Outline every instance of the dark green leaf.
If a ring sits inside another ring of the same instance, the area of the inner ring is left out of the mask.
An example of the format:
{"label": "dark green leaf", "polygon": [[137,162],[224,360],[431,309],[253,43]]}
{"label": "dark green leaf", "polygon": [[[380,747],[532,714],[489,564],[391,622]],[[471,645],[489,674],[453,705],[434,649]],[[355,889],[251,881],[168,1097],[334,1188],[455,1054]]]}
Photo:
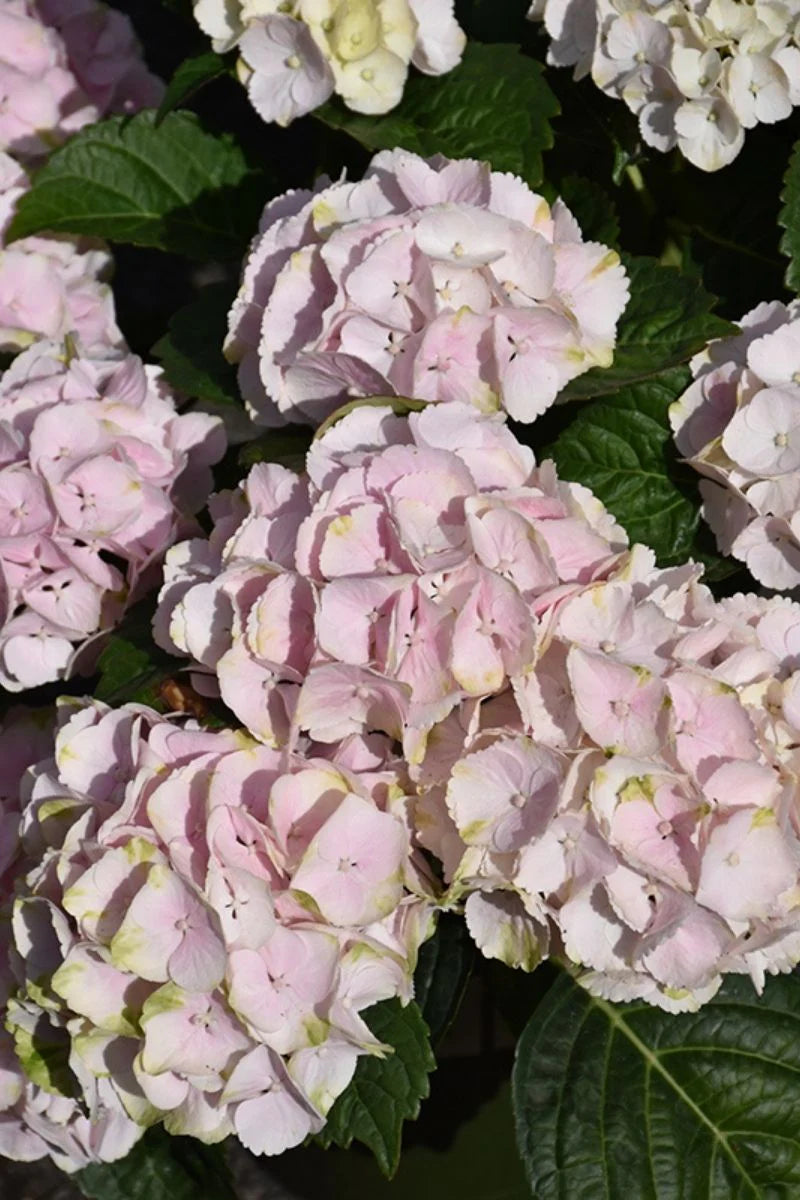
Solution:
{"label": "dark green leaf", "polygon": [[228,69],[228,63],[223,56],[210,51],[200,55],[186,59],[179,65],[168,85],[156,116],[156,125],[160,124],[168,113],[185,105],[186,101],[206,84],[226,73]]}
{"label": "dark green leaf", "polygon": [[98,669],[100,676],[95,692],[96,698],[113,706],[128,702],[136,702],[163,709],[160,697],[160,685],[184,665],[180,661],[170,657],[154,643],[152,633],[152,606],[145,603],[133,607],[126,615],[123,622],[111,635],[99,658]]}
{"label": "dark green leaf", "polygon": [[243,445],[238,454],[239,465],[245,469],[259,462],[275,462],[298,472],[304,470],[306,455],[312,439],[312,429],[304,426],[291,425],[278,429],[270,430],[258,438]]}
{"label": "dark green leaf", "polygon": [[72,1177],[83,1194],[93,1200],[210,1200],[237,1200],[222,1148],[218,1146],[206,1146],[194,1139],[168,1136],[160,1129],[151,1129],[125,1158],[116,1163],[89,1166]]}
{"label": "dark green leaf", "polygon": [[348,133],[369,150],[402,148],[425,155],[440,153],[451,158],[470,157],[489,161],[496,170],[515,172],[536,188],[542,181],[542,152],[553,144],[549,120],[558,113],[558,103],[545,80],[541,64],[520,54],[518,45],[469,43],[461,65],[441,79],[418,74],[409,79],[400,105],[382,119],[356,114],[339,103],[328,103],[314,114],[330,126]]}
{"label": "dark green leaf", "polygon": [[232,299],[231,288],[225,284],[216,284],[203,289],[196,299],[173,315],[169,322],[168,332],[153,346],[153,354],[160,359],[168,381],[176,388],[190,397],[210,400],[217,404],[241,406],[236,370],[224,357],[222,347],[227,329],[227,315]]}
{"label": "dark green leaf", "polygon": [[562,478],[578,481],[591,488],[625,528],[631,540],[643,542],[654,550],[661,565],[679,564],[692,556],[714,566],[718,577],[737,569],[737,564],[702,552],[697,542],[700,521],[696,474],[679,462],[668,418],[669,405],[682,393],[691,378],[687,369],[678,367],[652,379],[633,384],[580,408],[571,423],[540,456],[554,458]]}
{"label": "dark green leaf", "polygon": [[577,175],[570,175],[562,180],[558,189],[559,194],[578,221],[585,240],[600,242],[613,247],[618,245],[620,233],[618,215],[614,202],[598,183]]}
{"label": "dark green leaf", "polygon": [[[100,679],[95,692],[96,699],[111,705],[134,702],[157,708],[163,708],[160,698],[160,685],[171,675],[170,667],[145,648],[118,634],[112,634],[99,659]],[[174,662],[171,666],[174,672]]]}
{"label": "dark green leaf", "polygon": [[614,360],[609,368],[595,368],[571,382],[561,394],[561,399],[584,399],[615,392],[622,386],[650,378],[686,360],[713,338],[730,335],[737,328],[711,311],[715,298],[705,290],[699,280],[682,275],[675,268],[660,266],[654,259],[622,256],[630,278],[631,296],[619,324]]}
{"label": "dark green leaf", "polygon": [[416,1003],[412,1002],[403,1007],[397,999],[377,1004],[363,1014],[371,1030],[379,1040],[394,1047],[394,1053],[382,1059],[372,1056],[361,1057],[350,1085],[334,1104],[319,1139],[324,1146],[337,1145],[348,1148],[354,1139],[364,1143],[373,1153],[383,1173],[390,1178],[399,1164],[403,1122],[418,1115],[421,1101],[429,1094],[429,1074],[435,1067],[426,1025]]}
{"label": "dark green leaf", "polygon": [[437,1045],[451,1025],[458,1011],[472,971],[475,955],[475,947],[462,917],[449,913],[442,913],[439,918],[436,933],[420,949],[414,980],[414,993],[416,1002],[429,1029],[431,1044]]}
{"label": "dark green leaf", "polygon": [[202,259],[240,257],[255,226],[264,197],[265,185],[262,177],[250,171],[241,150],[229,139],[206,133],[193,113],[170,112],[157,127],[153,110],[129,118],[117,117],[85,127],[54,153],[35,177],[33,187],[20,199],[9,237],[16,238],[46,230],[90,235],[157,248]]}
{"label": "dark green leaf", "polygon": [[536,1200],[749,1200],[787,1200],[800,1194],[800,979],[795,975],[768,979],[764,995],[758,999],[749,980],[731,976],[717,996],[696,1014],[671,1015],[642,1003],[616,1005],[592,997],[566,974],[542,1001],[519,1042],[512,1082],[518,1144]]}
{"label": "dark green leaf", "polygon": [[800,141],[793,149],[784,178],[784,186],[781,196],[783,206],[780,212],[779,221],[785,230],[779,248],[790,259],[786,272],[786,284],[794,292],[800,292]]}

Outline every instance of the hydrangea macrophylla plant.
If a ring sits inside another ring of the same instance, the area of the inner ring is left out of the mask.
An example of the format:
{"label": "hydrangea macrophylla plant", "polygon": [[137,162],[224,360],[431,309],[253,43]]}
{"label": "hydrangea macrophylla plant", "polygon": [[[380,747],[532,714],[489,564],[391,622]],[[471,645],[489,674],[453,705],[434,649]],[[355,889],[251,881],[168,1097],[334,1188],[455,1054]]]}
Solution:
{"label": "hydrangea macrophylla plant", "polygon": [[401,100],[410,65],[431,76],[451,71],[461,59],[466,39],[454,16],[454,0],[257,0],[195,0],[193,13],[219,52],[237,46],[240,54],[239,71],[253,105],[264,120],[284,125],[322,105],[334,92],[352,109],[367,114],[385,114]]}
{"label": "hydrangea macrophylla plant", "polygon": [[[0,249],[0,352],[16,352],[41,338],[58,340],[75,333],[88,350],[102,350],[123,345],[122,335],[116,323],[114,301],[110,287],[104,281],[111,271],[111,256],[102,243],[94,239],[50,234],[19,239]],[[27,174],[10,155],[0,152],[0,244],[4,241],[18,201],[30,185]]]}
{"label": "hydrangea macrophylla plant", "polygon": [[[49,1059],[49,1102],[55,1106],[68,1084],[91,1119],[93,1157],[120,1158],[147,1126],[162,1121],[168,1131],[215,1143],[231,1133],[257,1154],[277,1154],[321,1129],[328,1109],[350,1080],[360,1055],[385,1053],[359,1013],[380,999],[410,998],[418,945],[432,932],[433,892],[427,868],[413,846],[403,765],[393,761],[387,738],[350,737],[334,748],[304,746],[303,755],[273,752],[241,733],[185,727],[138,705],[113,710],[94,701],[62,701],[54,755],[26,773],[20,789],[20,834],[28,858],[17,871],[13,908],[13,974],[6,1016],[17,1060],[36,1083],[44,1071],[35,1054],[49,1038],[63,1049],[57,1077],[55,1048]],[[15,1108],[20,1137],[41,1133],[30,1108]],[[51,1138],[73,1167],[85,1162],[80,1144],[72,1154]],[[75,1100],[66,1098],[63,1112],[74,1111]]]}
{"label": "hydrangea macrophylla plant", "polygon": [[663,152],[676,146],[691,163],[706,171],[716,171],[731,162],[742,149],[745,129],[786,119],[800,100],[800,58],[797,4],[757,0],[745,4],[727,0],[538,0],[534,0],[528,16],[543,20],[552,40],[547,60],[557,66],[574,66],[576,80],[590,73],[593,80],[605,93],[623,100],[638,117],[641,134],[646,143]]}
{"label": "hydrangea macrophylla plant", "polygon": [[628,299],[628,280],[616,252],[599,243],[584,242],[577,223],[561,200],[552,207],[518,178],[472,160],[425,159],[401,150],[376,154],[362,182],[323,184],[315,194],[298,190],[268,203],[245,265],[239,295],[231,311],[226,352],[239,366],[241,392],[256,419],[268,425],[299,418],[318,423],[349,397],[394,394],[413,396],[432,403],[462,401],[486,412],[503,408],[516,419],[530,422],[549,406],[566,383],[595,365],[610,365],[618,321]]}
{"label": "hydrangea macrophylla plant", "polygon": [[585,982],[594,992],[617,999],[638,997],[674,1010],[696,1007],[715,993],[725,971],[749,972],[759,987],[766,971],[790,969],[800,959],[799,848],[793,769],[800,729],[800,606],[745,597],[716,604],[695,566],[659,571],[644,546],[627,550],[625,535],[587,489],[557,481],[551,463],[535,468],[532,453],[495,417],[455,403],[399,418],[386,408],[356,407],[312,445],[304,477],[271,464],[254,467],[241,490],[211,503],[216,525],[209,541],[189,541],[169,552],[155,635],[216,675],[222,697],[261,742],[290,746],[301,733],[325,744],[378,732],[400,744],[417,790],[414,817],[419,840],[440,858],[450,890],[446,903],[464,904],[469,928],[484,954],[530,968],[553,948],[587,969]]}
{"label": "hydrangea macrophylla plant", "polygon": [[0,380],[0,685],[14,692],[66,676],[76,664],[76,657],[97,634],[114,626],[130,600],[150,584],[164,550],[186,529],[186,515],[202,507],[211,484],[209,465],[222,457],[225,441],[220,420],[201,413],[177,414],[174,397],[155,367],[145,367],[137,356],[123,353],[91,356],[73,347],[41,342],[19,355]]}
{"label": "hydrangea macrophylla plant", "polygon": [[703,514],[715,534],[720,551],[743,561],[757,581],[775,590],[800,587],[800,304],[796,301],[787,306],[779,302],[761,303],[741,320],[741,335],[712,341],[706,350],[692,359],[694,382],[671,407],[670,417],[679,451],[702,475]]}
{"label": "hydrangea macrophylla plant", "polygon": [[80,128],[110,113],[129,113],[159,103],[164,85],[148,72],[128,17],[96,0],[5,0],[0,17],[0,90],[4,96],[0,120],[0,148],[26,160],[39,158]]}

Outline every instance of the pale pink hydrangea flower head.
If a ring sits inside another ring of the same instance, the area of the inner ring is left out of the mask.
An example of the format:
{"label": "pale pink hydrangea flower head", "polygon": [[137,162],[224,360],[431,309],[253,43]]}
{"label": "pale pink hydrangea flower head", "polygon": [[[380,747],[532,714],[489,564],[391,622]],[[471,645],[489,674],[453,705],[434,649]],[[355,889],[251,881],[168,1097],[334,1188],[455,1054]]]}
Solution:
{"label": "pale pink hydrangea flower head", "polygon": [[674,1011],[696,1008],[714,994],[726,972],[748,972],[759,989],[767,972],[789,970],[800,958],[799,850],[795,779],[800,708],[800,605],[743,597],[716,603],[693,565],[660,571],[644,546],[628,550],[624,533],[587,489],[558,481],[550,463],[536,468],[531,451],[513,437],[502,419],[453,402],[401,417],[380,406],[357,406],[314,441],[303,477],[271,464],[254,468],[240,490],[212,500],[215,527],[209,539],[177,545],[169,555],[155,628],[157,641],[192,658],[198,686],[213,687],[261,742],[280,749],[308,736],[325,747],[365,736],[401,748],[414,789],[413,816],[417,839],[440,860],[448,891],[443,903],[464,909],[468,926],[483,953],[529,969],[550,952],[580,965],[585,986],[612,999],[640,998]]}
{"label": "pale pink hydrangea flower head", "polygon": [[742,334],[714,341],[692,360],[694,382],[671,407],[670,417],[678,449],[702,476],[703,513],[715,535],[721,552],[741,560],[760,583],[775,590],[791,590],[800,587],[800,306],[797,301],[787,306],[779,302],[761,304],[741,319]]}
{"label": "pale pink hydrangea flower head", "polygon": [[238,71],[253,105],[264,120],[284,125],[322,105],[334,92],[354,111],[371,114],[385,113],[400,103],[410,66],[430,75],[444,74],[459,64],[466,40],[454,16],[454,0],[251,0],[194,0],[194,16],[219,52],[239,47]]}
{"label": "pale pink hydrangea flower head", "polygon": [[566,383],[594,366],[608,366],[613,358],[617,324],[628,298],[628,280],[616,252],[599,243],[584,242],[577,223],[560,200],[552,208],[520,179],[472,160],[425,159],[401,150],[376,154],[362,182],[322,184],[316,192],[292,192],[268,203],[244,267],[240,290],[230,314],[226,354],[239,365],[240,388],[254,418],[267,425],[300,419],[317,424],[350,397],[400,394],[433,403],[463,402],[488,413],[502,409],[518,420],[531,421],[546,410]]}
{"label": "pale pink hydrangea flower head", "polygon": [[[432,932],[433,883],[413,840],[404,770],[384,747],[356,737],[326,755],[277,753],[238,733],[183,726],[135,704],[114,711],[99,703],[64,701],[53,755],[25,774],[20,788],[21,842],[29,857],[18,869],[13,899],[13,967],[6,1010],[9,1071],[23,1069],[41,1090],[42,1068],[30,1051],[29,1029],[53,1042],[47,1100],[62,1105],[66,1125],[75,1101],[63,1096],[66,1083],[95,1117],[90,1127],[94,1158],[119,1158],[150,1124],[211,1143],[233,1134],[257,1154],[278,1154],[321,1129],[330,1106],[349,1083],[360,1055],[386,1053],[361,1015],[370,1005],[389,998],[410,999],[418,946]],[[19,1136],[8,1152],[24,1154],[23,1138],[42,1134],[31,1110],[17,1098],[11,1115]],[[82,1165],[79,1146],[72,1148],[72,1166]]]}
{"label": "pale pink hydrangea flower head", "polygon": [[0,112],[0,148],[24,159],[40,158],[80,128],[112,113],[132,112],[159,102],[164,85],[147,71],[129,18],[97,0],[5,0],[0,17],[0,91],[4,99]]}
{"label": "pale pink hydrangea flower head", "polygon": [[[48,1156],[62,1169],[71,1172],[96,1162],[122,1157],[139,1137],[139,1128],[118,1105],[105,1105],[104,1085],[91,1084],[83,1102],[75,1095],[63,1095],[68,1040],[64,1030],[51,1022],[41,1006],[19,1000],[15,966],[18,962],[12,923],[15,883],[29,870],[39,869],[45,846],[23,846],[20,837],[20,784],[27,769],[52,753],[54,732],[52,713],[17,709],[10,710],[0,722],[0,957],[0,1013],[3,1019],[0,1034],[0,1157],[29,1162]],[[48,906],[41,906],[29,925],[31,929],[40,915],[39,934],[57,938],[62,926],[47,923]]]}
{"label": "pale pink hydrangea flower head", "polygon": [[745,4],[721,0],[534,0],[529,12],[530,19],[543,21],[551,40],[547,61],[557,66],[573,66],[576,80],[590,74],[595,84],[610,96],[621,99],[637,117],[643,141],[662,152],[677,148],[694,165],[705,171],[716,171],[731,162],[741,150],[746,131],[761,123],[771,124],[786,119],[800,100],[800,54],[796,6],[761,0]]}
{"label": "pale pink hydrangea flower head", "polygon": [[186,530],[188,515],[202,507],[211,485],[210,466],[225,450],[221,422],[200,413],[177,413],[175,399],[157,369],[124,352],[93,357],[69,345],[41,342],[19,356],[0,380],[0,683],[13,692],[61,678],[78,666],[77,655],[86,650],[89,670],[98,635],[116,624],[128,603],[155,581],[154,575],[165,549]]}

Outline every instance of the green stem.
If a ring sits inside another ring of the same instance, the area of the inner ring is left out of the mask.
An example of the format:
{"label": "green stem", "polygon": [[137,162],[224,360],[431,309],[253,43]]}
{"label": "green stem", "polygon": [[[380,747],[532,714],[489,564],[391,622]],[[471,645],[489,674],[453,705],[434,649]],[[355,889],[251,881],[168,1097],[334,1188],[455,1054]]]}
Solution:
{"label": "green stem", "polygon": [[652,216],[657,210],[657,206],[644,178],[641,170],[637,164],[629,164],[625,169],[625,173],[634,190],[640,198],[643,207],[648,216]]}

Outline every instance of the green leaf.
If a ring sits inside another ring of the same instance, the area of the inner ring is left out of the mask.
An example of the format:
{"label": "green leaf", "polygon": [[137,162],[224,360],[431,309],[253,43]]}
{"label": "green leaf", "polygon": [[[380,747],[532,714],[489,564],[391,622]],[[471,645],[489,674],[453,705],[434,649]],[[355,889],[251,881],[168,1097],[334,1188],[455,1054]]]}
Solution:
{"label": "green leaf", "polygon": [[554,143],[549,120],[559,112],[558,103],[544,78],[542,65],[520,54],[517,45],[468,43],[462,64],[441,79],[418,74],[408,80],[402,102],[387,116],[379,118],[356,114],[337,101],[316,109],[315,116],[333,128],[344,131],[370,150],[402,148],[424,155],[441,154],[452,158],[471,157],[489,161],[496,170],[514,172],[536,188],[543,180],[542,153]]}
{"label": "green leaf", "polygon": [[435,1067],[426,1025],[417,1004],[411,1001],[404,1008],[397,999],[379,1003],[362,1014],[376,1038],[394,1048],[394,1053],[382,1059],[372,1056],[361,1056],[353,1080],[333,1106],[318,1140],[326,1147],[335,1144],[347,1149],[354,1140],[360,1141],[372,1151],[383,1173],[390,1178],[399,1165],[403,1122],[417,1117],[421,1100],[429,1095],[429,1074]]}
{"label": "green leaf", "polygon": [[157,127],[170,112],[185,105],[188,99],[209,82],[227,73],[229,64],[222,55],[211,51],[186,59],[177,68],[168,85],[156,115],[155,123]]}
{"label": "green leaf", "polygon": [[152,606],[145,603],[133,607],[126,615],[122,623],[110,636],[98,660],[99,679],[95,691],[95,698],[113,706],[129,702],[141,703],[163,710],[160,692],[161,684],[178,671],[183,664],[169,656],[154,643],[152,632]]}
{"label": "green leaf", "polygon": [[671,1015],[642,1003],[617,1005],[592,997],[565,974],[546,997],[530,1021],[518,1045],[512,1085],[518,1143],[533,1195],[539,1200],[617,1200],[776,1200],[800,1195],[800,978],[796,975],[768,978],[764,995],[758,999],[749,980],[730,976],[717,996],[696,1014]]}
{"label": "green leaf", "polygon": [[92,1200],[200,1200],[237,1200],[232,1180],[221,1147],[205,1145],[194,1139],[166,1135],[161,1129],[151,1129],[124,1159],[114,1163],[89,1166],[71,1177],[84,1195]]}
{"label": "green leaf", "polygon": [[54,152],[36,176],[32,188],[20,199],[10,233],[10,239],[45,231],[91,235],[160,249],[202,259],[241,257],[257,221],[266,188],[263,178],[249,169],[241,149],[228,138],[217,137],[204,131],[195,115],[185,112],[172,112],[156,127],[154,111],[145,111],[130,118],[116,117],[85,127]]}
{"label": "green leaf", "polygon": [[705,551],[697,542],[700,520],[697,475],[679,461],[668,417],[668,407],[685,389],[691,377],[686,368],[674,368],[660,376],[631,385],[580,408],[572,421],[539,456],[554,458],[561,478],[580,482],[591,489],[624,527],[632,541],[640,541],[653,548],[662,566],[682,563],[690,556],[705,562],[718,578],[739,568],[737,564]]}
{"label": "green leaf", "polygon": [[557,191],[578,221],[585,240],[600,242],[613,247],[618,245],[620,234],[618,214],[613,200],[596,182],[577,175],[570,175],[562,180]]}
{"label": "green leaf", "polygon": [[651,378],[685,361],[711,339],[736,333],[736,327],[711,311],[715,298],[703,288],[700,280],[681,274],[673,268],[659,265],[654,259],[622,255],[630,280],[631,296],[618,328],[618,335],[613,364],[607,368],[595,368],[571,382],[561,394],[561,400],[583,399],[614,392],[627,384]]}
{"label": "green leaf", "polygon": [[450,1027],[458,1011],[472,972],[475,956],[475,947],[462,917],[449,913],[441,913],[435,934],[420,949],[414,979],[414,993],[416,1002],[429,1029],[431,1043],[436,1046]]}
{"label": "green leaf", "polygon": [[784,187],[781,195],[782,207],[779,216],[779,221],[784,230],[779,249],[790,259],[785,276],[787,287],[794,292],[800,292],[800,140],[794,146],[784,178]]}
{"label": "green leaf", "polygon": [[238,463],[243,468],[248,468],[259,462],[276,462],[292,470],[300,472],[305,469],[306,455],[312,440],[312,430],[307,426],[289,425],[282,428],[270,430],[259,437],[243,445],[238,454]]}
{"label": "green leaf", "polygon": [[169,321],[168,332],[152,347],[152,352],[161,362],[168,381],[176,388],[190,397],[206,399],[222,405],[234,404],[241,407],[236,370],[224,357],[222,347],[227,329],[227,316],[233,296],[231,287],[225,284],[215,284],[203,289],[195,300],[177,311]]}

